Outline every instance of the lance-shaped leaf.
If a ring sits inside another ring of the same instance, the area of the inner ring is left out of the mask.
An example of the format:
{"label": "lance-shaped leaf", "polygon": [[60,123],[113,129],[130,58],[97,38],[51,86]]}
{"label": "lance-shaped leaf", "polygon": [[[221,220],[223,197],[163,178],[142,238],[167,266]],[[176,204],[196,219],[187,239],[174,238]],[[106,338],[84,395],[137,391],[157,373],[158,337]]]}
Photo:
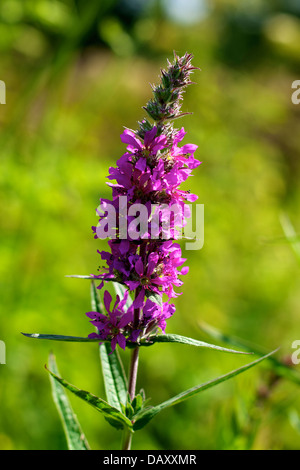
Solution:
{"label": "lance-shaped leaf", "polygon": [[[173,334],[168,334],[162,335],[151,336],[146,339],[142,339],[139,343],[128,343],[126,347],[134,348],[138,345],[148,347],[156,343],[178,343],[213,349],[220,351],[229,353],[242,354],[253,354],[253,352],[257,353],[258,351],[256,349],[253,351],[237,351],[239,350],[225,348],[220,346],[197,340],[179,335]],[[36,339],[42,339],[55,341],[76,342],[99,342],[98,338],[81,337],[61,335],[41,334],[36,333],[32,334],[26,333],[22,333],[24,336]],[[109,345],[111,341],[101,340],[102,343]],[[239,346],[244,347],[243,344]],[[102,348],[103,352],[105,350]]]}
{"label": "lance-shaped leaf", "polygon": [[[113,353],[109,342],[105,342],[100,345],[100,357],[106,395],[106,398],[109,404],[122,412],[122,405],[126,406],[127,396],[127,382],[123,366],[118,352],[116,349]],[[96,288],[93,281],[91,284],[91,305],[93,310],[104,314],[103,307]],[[121,289],[120,291],[120,299],[124,294]],[[117,288],[115,292],[119,292]]]}
{"label": "lance-shaped leaf", "polygon": [[[56,406],[62,422],[69,450],[90,450],[89,445],[82,431],[76,416],[74,413],[68,398],[62,385],[50,375],[50,379],[52,390],[53,399]],[[57,367],[55,357],[52,353],[49,356],[49,368],[51,372],[57,375],[59,373]]]}
{"label": "lance-shaped leaf", "polygon": [[160,412],[169,407],[175,405],[184,401],[194,396],[202,391],[206,390],[228,380],[233,377],[238,375],[253,367],[258,364],[265,359],[277,351],[274,351],[250,363],[232,371],[224,375],[205,383],[198,385],[183,392],[160,404],[150,408],[148,408],[139,413],[135,417],[135,423],[133,427],[135,431],[140,429],[144,427],[152,419]]}
{"label": "lance-shaped leaf", "polygon": [[126,406],[127,396],[127,389],[128,389],[126,376],[125,375],[123,366],[117,350],[113,352],[112,351],[110,343],[104,343],[100,345],[100,356],[101,362],[107,401],[110,405],[115,407],[120,411],[122,411],[122,405]]}
{"label": "lance-shaped leaf", "polygon": [[143,346],[149,346],[155,343],[180,343],[200,347],[212,349],[228,353],[243,354],[252,354],[252,352],[238,351],[234,349],[230,349],[226,348],[216,345],[197,340],[187,337],[175,334],[167,334],[163,335],[159,335],[151,337],[145,340],[141,340],[140,345]]}
{"label": "lance-shaped leaf", "polygon": [[[248,341],[229,335],[223,333],[214,327],[203,322],[202,321],[199,325],[202,331],[215,340],[234,346],[241,348],[247,351],[252,351],[256,354],[260,356],[267,354],[261,347],[248,342]],[[272,369],[277,375],[285,378],[297,384],[300,384],[300,376],[299,372],[275,357],[272,356],[268,357],[268,362]]]}
{"label": "lance-shaped leaf", "polygon": [[[71,278],[83,279],[90,280],[102,281],[102,279],[94,276],[88,275],[67,275],[64,277]],[[106,282],[110,282],[119,283],[119,281],[117,279],[113,278],[107,278],[103,280]]]}
{"label": "lance-shaped leaf", "polygon": [[24,336],[37,339],[41,339],[57,341],[74,342],[99,342],[99,339],[95,338],[82,337],[72,336],[60,335],[44,334],[32,333],[34,334],[26,333],[22,333]]}
{"label": "lance-shaped leaf", "polygon": [[53,378],[57,381],[64,387],[75,395],[83,400],[94,408],[102,414],[107,420],[113,426],[118,429],[128,428],[132,429],[132,424],[130,420],[122,413],[117,409],[102,399],[94,395],[87,391],[82,390],[71,384],[66,381],[66,380],[59,377],[46,367],[46,368]]}

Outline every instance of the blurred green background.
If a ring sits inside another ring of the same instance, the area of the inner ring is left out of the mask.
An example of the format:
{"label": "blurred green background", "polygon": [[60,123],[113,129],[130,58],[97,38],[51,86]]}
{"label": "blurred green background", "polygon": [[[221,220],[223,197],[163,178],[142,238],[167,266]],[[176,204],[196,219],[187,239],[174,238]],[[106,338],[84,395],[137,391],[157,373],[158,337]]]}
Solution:
{"label": "blurred green background", "polygon": [[[124,126],[135,129],[137,121],[145,116],[142,107],[151,96],[150,83],[157,83],[159,72],[176,51],[180,56],[187,52],[194,54],[194,65],[202,68],[192,76],[196,84],[188,88],[182,110],[194,113],[175,124],[186,127],[187,135],[184,142],[198,144],[197,157],[203,162],[188,183],[188,188],[199,195],[199,202],[205,204],[205,243],[201,251],[183,251],[190,267],[180,296],[175,302],[177,312],[168,322],[167,332],[212,341],[198,326],[203,321],[224,332],[244,339],[268,351],[281,347],[276,357],[289,359],[293,351],[291,343],[299,338],[300,281],[298,239],[292,244],[285,239],[282,225],[283,215],[289,217],[297,234],[300,229],[299,210],[300,143],[299,139],[300,107],[291,102],[291,83],[300,77],[300,5],[296,0],[169,0],[105,0],[99,1],[69,0],[0,0],[0,79],[6,83],[6,105],[0,105],[0,188],[1,194],[0,217],[1,231],[0,260],[0,339],[6,343],[6,365],[0,365],[0,449],[66,449],[66,443],[61,424],[52,400],[48,374],[44,368],[50,350],[54,351],[61,374],[68,381],[99,396],[104,396],[97,344],[46,342],[25,338],[20,332],[62,334],[84,336],[92,331],[85,312],[90,310],[89,281],[66,278],[65,274],[96,274],[100,258],[96,251],[107,247],[106,241],[94,240],[90,227],[97,222],[95,210],[100,197],[110,197],[110,189],[104,184],[108,169],[125,150],[119,138]],[[266,362],[234,379],[164,412],[134,436],[133,449],[300,449],[300,407],[299,384],[286,379],[275,379],[270,364]],[[141,351],[138,384],[156,404],[188,388],[246,364],[251,358],[178,345],[160,344]],[[69,397],[92,449],[119,449],[121,436],[96,411],[75,397]],[[128,352],[122,355],[128,364]],[[300,365],[293,368],[300,374]]]}

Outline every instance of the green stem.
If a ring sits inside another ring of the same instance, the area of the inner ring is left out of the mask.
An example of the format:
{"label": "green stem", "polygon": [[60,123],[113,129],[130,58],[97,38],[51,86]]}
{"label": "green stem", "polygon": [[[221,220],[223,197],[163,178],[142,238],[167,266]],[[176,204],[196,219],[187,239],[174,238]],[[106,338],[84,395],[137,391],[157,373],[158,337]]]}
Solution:
{"label": "green stem", "polygon": [[135,395],[137,376],[138,367],[139,353],[139,347],[136,347],[132,352],[131,362],[130,366],[129,381],[128,390],[130,397],[131,401],[134,399]]}
{"label": "green stem", "polygon": [[[137,374],[138,370],[139,354],[139,347],[135,347],[132,352],[130,365],[128,385],[128,391],[130,398],[131,403],[135,397],[136,391]],[[123,433],[122,450],[130,450],[131,446],[132,437],[132,433],[127,427]],[[138,328],[140,319],[140,308],[134,308],[134,324],[135,328]],[[146,245],[142,244],[140,248],[141,254],[143,258],[145,255],[145,251]],[[135,292],[135,300],[140,292],[140,288],[137,288]]]}
{"label": "green stem", "polygon": [[[132,352],[130,367],[129,378],[128,390],[130,397],[131,401],[134,399],[135,395],[136,384],[137,376],[138,365],[139,355],[139,347],[136,347]],[[135,328],[139,328],[138,327],[140,319],[140,308],[135,308],[134,313],[134,324]],[[135,292],[135,299],[137,298],[140,290],[138,287]]]}
{"label": "green stem", "polygon": [[120,450],[130,450],[131,448],[132,435],[131,431],[127,428],[125,428],[123,432],[122,445],[122,449]]}
{"label": "green stem", "polygon": [[[136,347],[132,352],[130,367],[129,377],[128,392],[130,396],[131,401],[134,399],[136,391],[136,386],[138,366],[139,354],[139,347]],[[122,446],[122,450],[131,450],[132,432],[127,428],[125,428],[123,432]]]}

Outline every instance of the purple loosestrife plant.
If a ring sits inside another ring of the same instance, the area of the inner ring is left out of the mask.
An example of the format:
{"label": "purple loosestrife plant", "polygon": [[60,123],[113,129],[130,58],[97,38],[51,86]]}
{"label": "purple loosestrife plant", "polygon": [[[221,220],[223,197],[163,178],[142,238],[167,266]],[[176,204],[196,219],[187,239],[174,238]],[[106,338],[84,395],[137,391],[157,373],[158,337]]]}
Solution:
{"label": "purple loosestrife plant", "polygon": [[[229,353],[248,354],[179,335],[166,333],[167,320],[176,312],[173,300],[181,293],[177,291],[183,283],[181,277],[188,273],[178,240],[183,232],[189,212],[185,203],[197,201],[197,196],[179,188],[201,163],[194,156],[198,146],[191,144],[180,145],[186,134],[183,128],[175,129],[172,122],[188,113],[180,112],[184,89],[191,83],[190,74],[198,68],[192,66],[192,55],[187,53],[181,57],[175,55],[173,63],[168,62],[167,70],[162,70],[159,84],[153,87],[153,97],[144,108],[149,117],[139,122],[137,131],[125,129],[120,138],[127,150],[119,159],[114,167],[109,168],[108,183],[112,190],[112,199],[101,199],[98,210],[99,222],[93,229],[95,238],[109,238],[108,244],[109,250],[99,253],[104,264],[95,275],[74,277],[91,279],[91,297],[92,311],[85,312],[95,330],[86,337],[38,334],[24,334],[30,337],[52,340],[99,343],[103,376],[106,393],[105,400],[76,387],[60,377],[54,356],[50,354],[48,367],[55,401],[63,422],[69,449],[88,450],[89,446],[68,400],[65,388],[91,405],[115,428],[123,430],[122,449],[130,450],[132,436],[160,412],[242,372],[263,360],[264,356],[225,375],[182,392],[159,405],[148,406],[143,390],[136,394],[136,384],[140,349],[164,342],[173,342],[208,348]],[[124,350],[129,347],[132,351],[128,380],[125,374],[118,348]],[[112,281],[116,295],[115,301],[105,286]]]}
{"label": "purple loosestrife plant", "polygon": [[[184,206],[186,201],[195,201],[198,197],[186,191],[180,190],[180,186],[200,163],[194,156],[197,146],[192,144],[179,146],[185,135],[184,129],[174,129],[170,121],[181,116],[180,106],[183,90],[190,82],[190,74],[195,69],[191,64],[192,55],[186,54],[183,58],[175,57],[174,65],[170,64],[168,70],[162,72],[162,84],[153,88],[154,99],[150,100],[145,109],[154,122],[143,120],[136,132],[125,128],[120,140],[127,145],[127,150],[117,162],[117,166],[109,168],[109,179],[117,183],[108,183],[112,190],[112,201],[100,199],[101,214],[98,227],[93,227],[95,238],[106,236],[105,229],[108,225],[108,214],[110,210],[119,216],[121,204],[126,210],[121,223],[117,224],[114,239],[109,242],[110,252],[102,251],[100,255],[107,265],[107,271],[94,277],[102,280],[98,288],[103,288],[105,281],[110,280],[119,282],[135,294],[130,314],[126,313],[127,323],[119,315],[119,321],[123,325],[116,337],[117,327],[111,322],[111,330],[100,328],[98,339],[110,339],[114,351],[116,340],[124,350],[127,342],[135,342],[148,337],[159,328],[165,333],[166,321],[175,311],[175,305],[162,301],[163,294],[167,294],[169,300],[179,295],[173,289],[182,285],[181,275],[187,274],[188,266],[179,269],[186,260],[181,255],[180,244],[165,239],[166,234],[159,218],[160,212],[162,218],[169,215],[169,209],[176,206],[176,217],[170,221],[168,234],[176,238],[177,233],[175,225],[180,229],[184,226]],[[129,210],[142,204],[146,214],[141,222],[145,229],[137,233],[135,220]],[[90,318],[97,317],[99,312],[87,312]],[[125,224],[127,230],[124,238],[121,233]],[[97,334],[91,333],[90,337],[95,338]]]}

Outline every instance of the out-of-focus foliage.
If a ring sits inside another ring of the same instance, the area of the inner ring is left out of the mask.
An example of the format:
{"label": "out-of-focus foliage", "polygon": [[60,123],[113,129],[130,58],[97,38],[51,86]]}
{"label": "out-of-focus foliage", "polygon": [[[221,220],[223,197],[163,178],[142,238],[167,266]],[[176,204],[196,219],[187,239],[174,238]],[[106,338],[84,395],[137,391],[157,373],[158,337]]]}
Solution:
{"label": "out-of-focus foliage", "polygon": [[[168,1],[114,0],[97,1],[45,0],[2,0],[0,7],[0,79],[6,83],[6,105],[0,105],[1,144],[0,169],[1,219],[0,270],[0,339],[6,342],[6,365],[0,365],[0,449],[64,449],[66,445],[61,424],[51,397],[49,378],[44,366],[50,350],[54,350],[61,374],[68,381],[99,396],[104,396],[97,345],[81,343],[51,343],[31,340],[21,335],[20,331],[84,336],[92,331],[84,313],[90,309],[88,281],[63,277],[68,274],[95,274],[101,261],[96,249],[106,248],[106,241],[94,240],[90,227],[97,222],[95,211],[100,197],[111,195],[105,181],[108,169],[125,150],[119,138],[124,126],[133,128],[144,115],[142,108],[151,95],[150,83],[156,82],[159,70],[174,54],[194,54],[194,64],[203,70],[192,75],[196,83],[186,91],[183,111],[195,113],[178,122],[188,133],[185,141],[199,145],[197,156],[203,162],[189,184],[205,207],[205,244],[201,251],[182,249],[190,267],[181,296],[176,299],[176,312],[166,331],[209,341],[198,326],[203,320],[224,332],[245,339],[268,351],[281,346],[278,356],[290,361],[293,341],[299,339],[300,278],[299,265],[281,225],[282,213],[286,214],[299,235],[300,177],[299,106],[291,102],[291,83],[300,77],[300,9],[297,1],[185,0]],[[276,376],[266,363],[192,400],[165,411],[134,438],[133,449],[299,449],[299,385]],[[247,358],[190,348],[184,345],[159,344],[141,351],[138,385],[156,404],[188,388],[239,367],[247,362]],[[119,448],[121,436],[95,412],[74,397],[69,397],[89,442],[93,449]]]}

